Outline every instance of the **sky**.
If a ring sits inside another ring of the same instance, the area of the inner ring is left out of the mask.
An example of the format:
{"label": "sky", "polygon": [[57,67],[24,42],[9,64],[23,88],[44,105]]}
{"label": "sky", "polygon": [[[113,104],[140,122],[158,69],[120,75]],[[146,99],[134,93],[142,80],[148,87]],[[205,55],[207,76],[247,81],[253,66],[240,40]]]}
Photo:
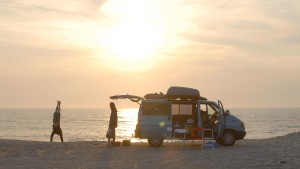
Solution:
{"label": "sky", "polygon": [[[211,100],[222,100],[224,107],[233,108],[259,108],[300,107],[300,1],[296,0],[172,0],[77,0],[70,1],[64,0],[0,0],[0,108],[55,108],[57,99],[62,101],[62,108],[109,108],[110,96],[117,94],[128,94],[143,96],[148,93],[161,92],[165,93],[170,86],[181,86],[199,89],[201,95]],[[118,101],[117,107],[130,107],[134,106],[127,100]]]}

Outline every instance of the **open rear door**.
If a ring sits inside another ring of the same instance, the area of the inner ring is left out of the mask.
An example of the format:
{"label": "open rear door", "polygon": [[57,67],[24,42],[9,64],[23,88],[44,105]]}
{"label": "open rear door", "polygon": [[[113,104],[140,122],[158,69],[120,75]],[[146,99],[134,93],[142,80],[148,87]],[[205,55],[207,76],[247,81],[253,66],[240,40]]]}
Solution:
{"label": "open rear door", "polygon": [[116,100],[119,99],[128,99],[132,101],[133,102],[137,102],[135,103],[141,104],[141,101],[145,98],[133,95],[123,94],[125,95],[115,95],[110,97],[110,99]]}

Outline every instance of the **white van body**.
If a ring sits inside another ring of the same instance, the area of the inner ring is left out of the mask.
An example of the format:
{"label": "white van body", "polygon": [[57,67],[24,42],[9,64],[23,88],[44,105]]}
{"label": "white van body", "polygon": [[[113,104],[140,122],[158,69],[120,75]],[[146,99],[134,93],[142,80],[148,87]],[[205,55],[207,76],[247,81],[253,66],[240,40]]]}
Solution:
{"label": "white van body", "polygon": [[163,139],[162,133],[164,133],[167,127],[178,128],[184,128],[187,126],[194,128],[212,128],[214,132],[214,138],[220,145],[227,146],[233,146],[236,140],[244,139],[246,133],[244,123],[239,119],[231,114],[228,110],[225,112],[221,101],[216,102],[207,100],[206,98],[200,96],[200,92],[196,89],[181,87],[170,87],[165,95],[161,93],[159,94],[148,94],[142,97],[131,95],[117,95],[109,97],[112,99],[129,99],[140,104],[138,115],[138,119],[135,131],[135,138],[148,139],[148,143],[152,146],[161,146]]}

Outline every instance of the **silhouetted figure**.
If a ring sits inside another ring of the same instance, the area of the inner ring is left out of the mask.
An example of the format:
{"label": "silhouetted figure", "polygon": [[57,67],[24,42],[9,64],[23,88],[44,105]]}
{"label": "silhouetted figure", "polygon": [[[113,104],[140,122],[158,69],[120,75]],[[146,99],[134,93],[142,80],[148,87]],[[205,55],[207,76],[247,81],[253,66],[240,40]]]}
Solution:
{"label": "silhouetted figure", "polygon": [[63,135],[62,131],[60,127],[60,107],[61,101],[57,101],[57,104],[56,109],[53,115],[53,129],[50,139],[51,143],[53,140],[53,138],[54,134],[58,134],[60,137],[62,143],[63,141]]}
{"label": "silhouetted figure", "polygon": [[[111,112],[109,124],[109,129],[111,133],[109,133],[108,138],[108,146],[110,146],[114,145],[115,141],[115,136],[116,138],[115,132],[115,128],[117,128],[118,119],[116,106],[115,105],[112,101],[110,104]],[[112,142],[110,141],[111,137],[113,139]]]}

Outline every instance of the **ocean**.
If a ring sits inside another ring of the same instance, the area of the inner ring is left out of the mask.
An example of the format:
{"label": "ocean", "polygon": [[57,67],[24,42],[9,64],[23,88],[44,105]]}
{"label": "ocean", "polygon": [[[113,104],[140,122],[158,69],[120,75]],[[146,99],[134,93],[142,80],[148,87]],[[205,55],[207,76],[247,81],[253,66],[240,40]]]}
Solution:
{"label": "ocean", "polygon": [[[247,135],[246,135],[245,139],[261,139],[279,136],[294,132],[299,132],[300,126],[300,108],[250,108],[248,109],[236,108],[234,109],[230,109],[231,113],[239,118],[245,123]],[[30,140],[33,141],[50,141],[50,135],[52,131],[52,120],[54,109],[0,109],[0,139]],[[105,141],[107,140],[105,136],[107,130],[110,113],[110,109],[61,109],[61,126],[64,137],[64,141]],[[118,109],[118,127],[116,130],[117,139],[131,139],[134,141],[138,141],[131,136],[134,132],[137,121],[137,117],[138,109]],[[53,141],[57,142],[60,141],[59,136],[55,135]]]}

